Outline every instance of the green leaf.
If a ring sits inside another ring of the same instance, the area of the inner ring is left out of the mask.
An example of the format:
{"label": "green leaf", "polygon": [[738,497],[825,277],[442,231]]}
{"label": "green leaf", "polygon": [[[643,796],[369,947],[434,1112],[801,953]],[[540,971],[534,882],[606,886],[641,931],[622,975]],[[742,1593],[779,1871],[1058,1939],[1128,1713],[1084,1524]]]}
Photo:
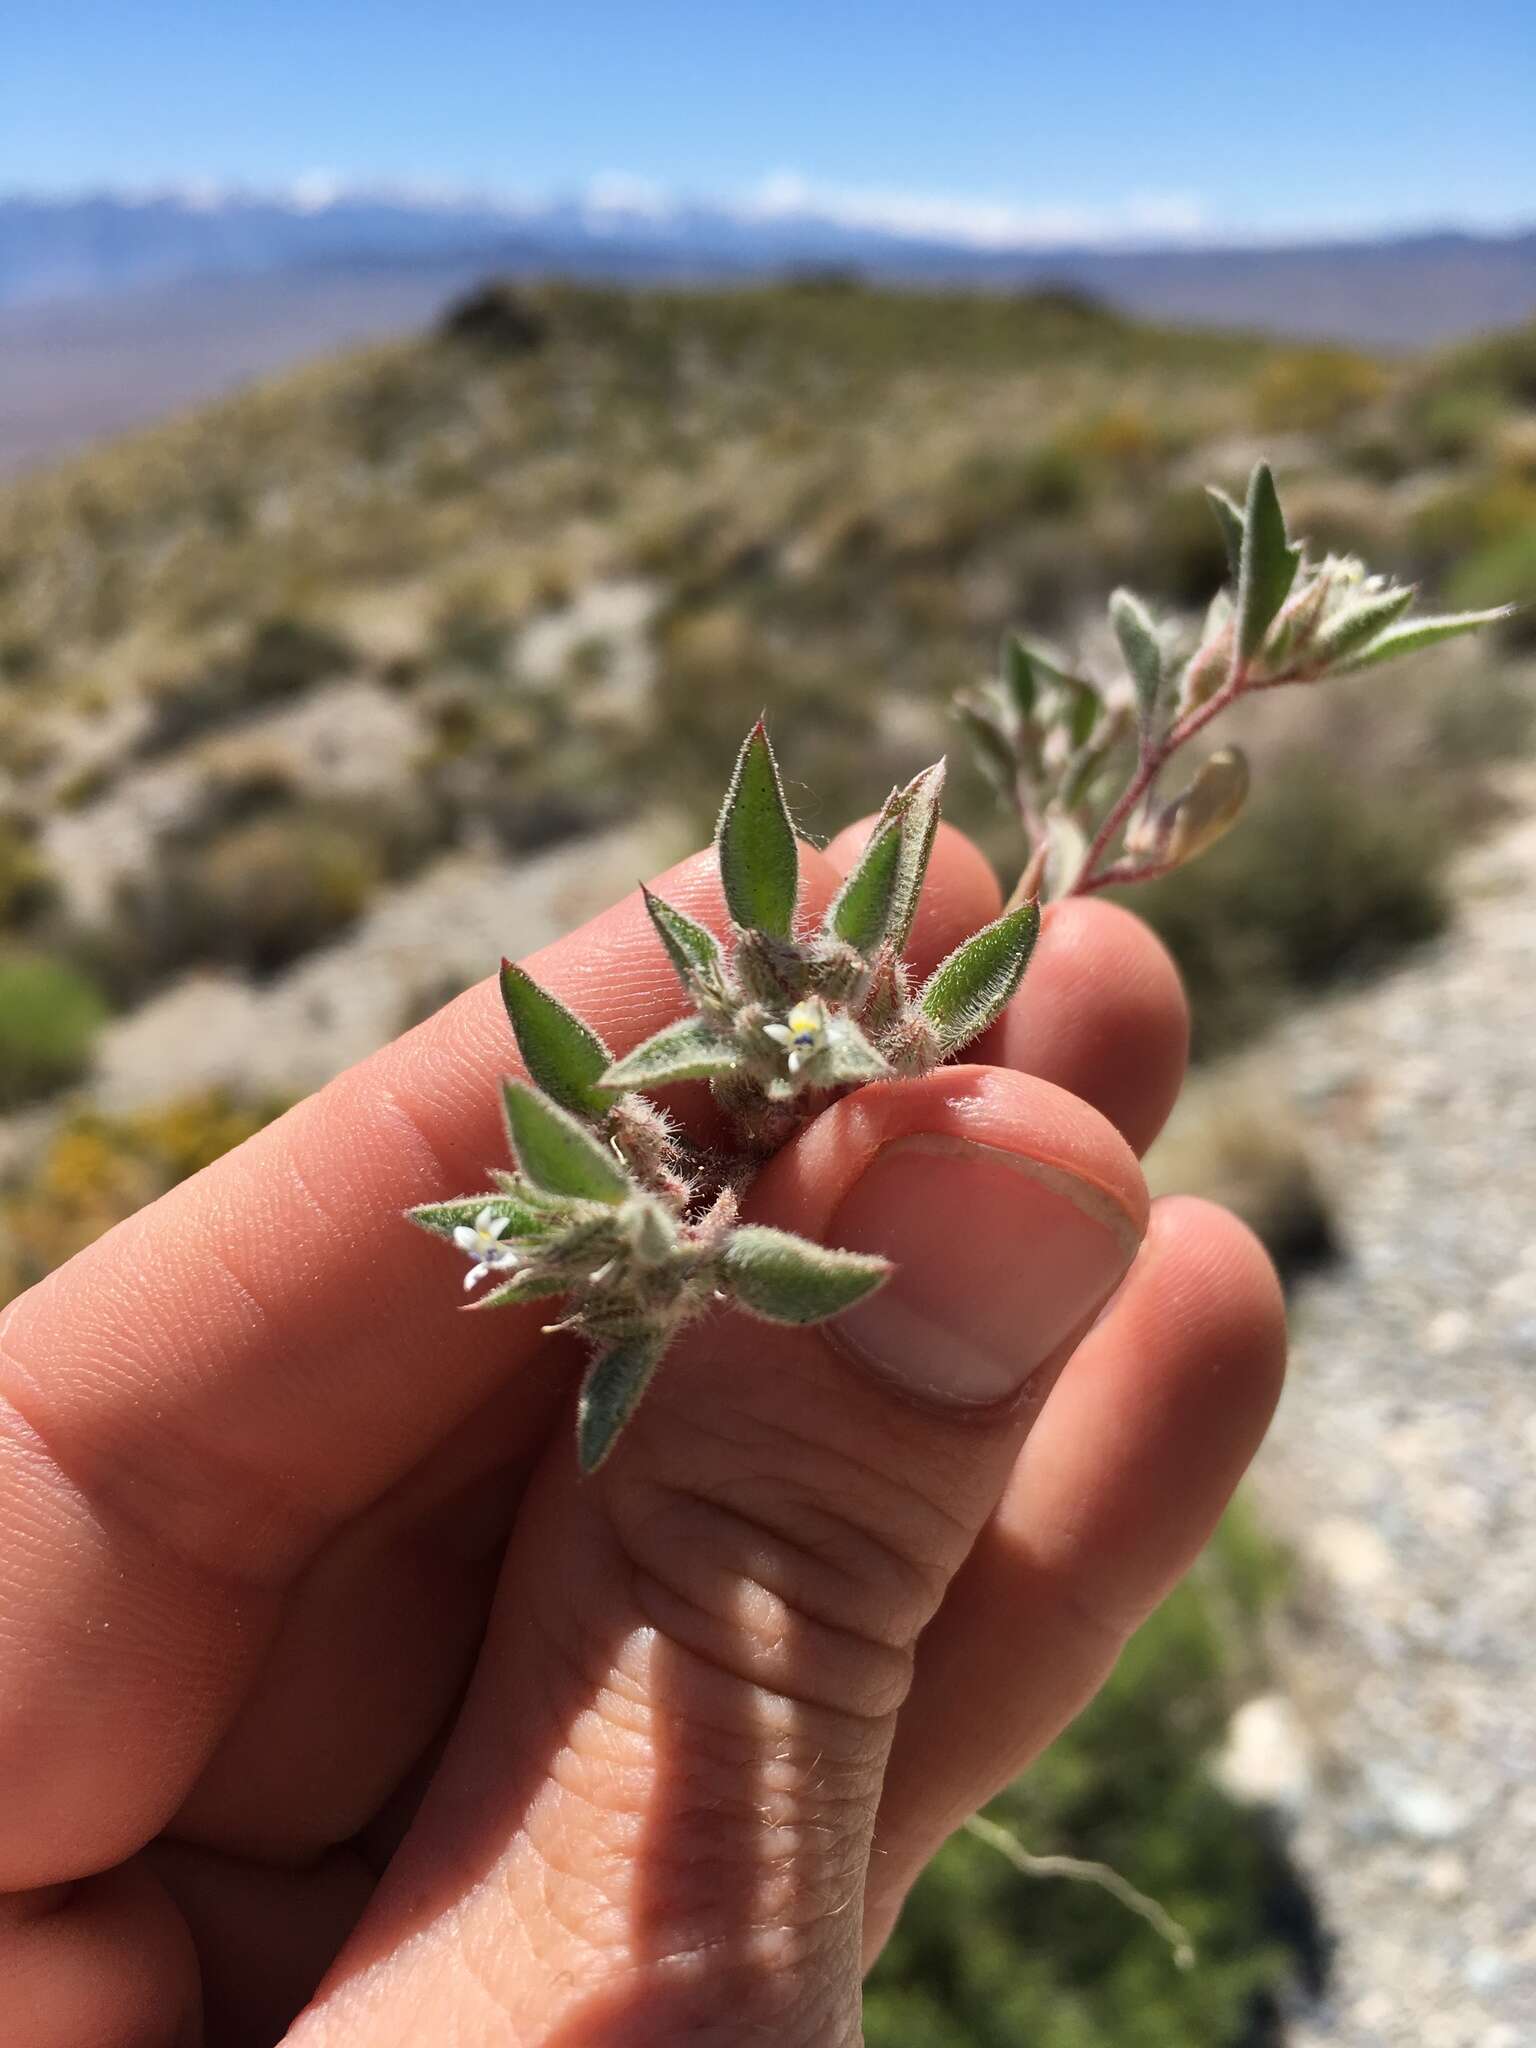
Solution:
{"label": "green leaf", "polygon": [[902,852],[903,826],[899,818],[873,832],[860,857],[830,905],[823,927],[867,957],[872,958],[886,938],[895,906]]}
{"label": "green leaf", "polygon": [[505,1236],[510,1239],[524,1239],[538,1237],[557,1227],[561,1218],[551,1210],[534,1206],[515,1195],[484,1193],[440,1202],[419,1205],[406,1211],[407,1218],[423,1229],[451,1241],[455,1229],[461,1226],[474,1227],[480,1214],[488,1209],[495,1217],[506,1217],[508,1228]]}
{"label": "green leaf", "polygon": [[709,930],[650,892],[642,883],[642,897],[653,924],[685,989],[690,995],[700,988],[713,992],[723,988],[726,980],[725,956],[717,940]]}
{"label": "green leaf", "polygon": [[794,832],[766,731],[760,720],[743,744],[724,803],[717,832],[718,855],[723,889],[731,916],[739,926],[787,938],[791,933],[798,888],[798,858]]}
{"label": "green leaf", "polygon": [[855,1085],[887,1077],[893,1071],[884,1056],[875,1048],[852,1018],[843,1017],[838,1020],[837,1029],[816,1068],[817,1079],[840,1085]]}
{"label": "green leaf", "polygon": [[1357,652],[1398,620],[1413,602],[1417,589],[1411,585],[1369,595],[1342,606],[1326,619],[1305,653],[1306,668],[1330,666]]}
{"label": "green leaf", "polygon": [[734,1301],[757,1316],[776,1323],[803,1325],[818,1322],[846,1310],[882,1284],[893,1268],[883,1259],[824,1247],[790,1233],[762,1226],[748,1225],[736,1229],[727,1240],[722,1256],[724,1288]]}
{"label": "green leaf", "polygon": [[1165,676],[1164,655],[1155,625],[1144,603],[1132,591],[1122,588],[1112,594],[1109,604],[1110,618],[1135,687],[1137,701],[1143,723],[1150,723],[1156,711]]}
{"label": "green leaf", "polygon": [[1034,715],[1038,696],[1038,687],[1035,664],[1028,645],[1017,632],[1009,632],[1003,642],[1002,676],[1012,705],[1021,721],[1026,722]]}
{"label": "green leaf", "polygon": [[583,1475],[590,1475],[602,1465],[638,1405],[667,1348],[667,1338],[656,1335],[637,1335],[595,1356],[588,1369],[580,1393],[578,1409],[578,1461]]}
{"label": "green leaf", "polygon": [[1270,627],[1291,590],[1301,558],[1302,548],[1288,541],[1284,517],[1269,466],[1260,462],[1254,469],[1249,487],[1238,581],[1237,618],[1237,657],[1244,664],[1261,649]]}
{"label": "green leaf", "polygon": [[1013,789],[1019,765],[1012,746],[995,721],[976,699],[956,698],[953,707],[955,715],[967,732],[983,772],[1001,794],[1008,795]]}
{"label": "green leaf", "polygon": [[503,1100],[511,1145],[522,1172],[539,1188],[557,1195],[616,1204],[629,1192],[629,1180],[613,1152],[574,1116],[520,1080],[503,1081]]}
{"label": "green leaf", "polygon": [[537,1275],[530,1269],[525,1269],[511,1280],[464,1303],[463,1311],[469,1313],[556,1297],[570,1292],[574,1283],[570,1275],[559,1273]]}
{"label": "green leaf", "polygon": [[1019,986],[1040,929],[1040,906],[1031,901],[1016,908],[974,934],[944,960],[923,987],[919,1007],[937,1029],[944,1052],[949,1055],[985,1031],[1001,1013]]}
{"label": "green leaf", "polygon": [[885,939],[893,952],[899,954],[905,947],[916,914],[940,818],[941,803],[947,772],[946,762],[942,758],[889,797],[876,822],[876,833],[894,819],[901,823],[901,849]]}
{"label": "green leaf", "polygon": [[1347,671],[1357,670],[1412,653],[1510,617],[1520,608],[1509,605],[1482,611],[1411,619],[1389,629],[1340,666]]}
{"label": "green leaf", "polygon": [[608,1104],[594,1084],[612,1062],[612,1054],[595,1032],[515,963],[503,961],[500,979],[502,994],[521,1055],[535,1084],[547,1095],[575,1114],[596,1118],[605,1114]]}
{"label": "green leaf", "polygon": [[1245,514],[1227,493],[1214,486],[1206,486],[1206,497],[1215,516],[1225,544],[1231,577],[1235,580],[1240,576],[1245,529]]}
{"label": "green leaf", "polygon": [[686,1080],[709,1078],[731,1072],[739,1064],[740,1054],[734,1043],[697,1017],[688,1017],[655,1033],[607,1070],[600,1085],[609,1094],[659,1087]]}

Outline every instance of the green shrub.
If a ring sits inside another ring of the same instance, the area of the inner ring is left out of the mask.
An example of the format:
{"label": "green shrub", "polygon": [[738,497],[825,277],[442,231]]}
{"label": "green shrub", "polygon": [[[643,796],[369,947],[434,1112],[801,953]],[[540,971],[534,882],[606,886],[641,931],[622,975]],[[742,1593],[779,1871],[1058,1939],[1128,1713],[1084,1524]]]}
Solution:
{"label": "green shrub", "polygon": [[299,618],[276,616],[260,620],[250,629],[244,650],[237,656],[217,659],[191,673],[163,680],[154,690],[152,722],[140,748],[149,754],[176,746],[204,731],[271,704],[288,699],[355,665],[356,654],[349,644],[333,632]]}
{"label": "green shrub", "polygon": [[1380,366],[1348,350],[1327,346],[1279,351],[1269,357],[1255,380],[1254,403],[1258,423],[1268,431],[1326,433],[1334,432],[1380,397],[1388,384]]}
{"label": "green shrub", "polygon": [[105,1003],[96,985],[68,964],[40,953],[0,952],[0,1108],[9,1109],[47,1095],[81,1078],[89,1067],[94,1040],[107,1012]]}
{"label": "green shrub", "polygon": [[1306,1897],[1265,1819],[1230,1802],[1207,1771],[1240,1688],[1252,1682],[1256,1617],[1283,1581],[1280,1562],[1240,1514],[1233,1514],[1204,1563],[1135,1636],[1101,1696],[1016,1786],[987,1810],[1031,1851],[1102,1860],[1158,1901],[1194,1937],[1195,1967],[1180,1972],[1163,1940],[1099,1890],[1075,1881],[1022,1876],[992,1846],[965,1834],[952,1838],[919,1881],[867,1990],[865,2024],[868,2048],[1236,2048],[1270,2039],[1282,1990],[1299,1976],[1315,1983],[1320,1947]]}

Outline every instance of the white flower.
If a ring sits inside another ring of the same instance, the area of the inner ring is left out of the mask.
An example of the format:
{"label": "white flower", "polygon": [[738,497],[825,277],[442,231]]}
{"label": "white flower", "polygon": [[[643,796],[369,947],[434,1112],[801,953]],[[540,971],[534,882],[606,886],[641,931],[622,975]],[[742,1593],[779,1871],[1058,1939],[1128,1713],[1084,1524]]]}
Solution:
{"label": "white flower", "polygon": [[522,1263],[522,1257],[514,1247],[503,1245],[498,1241],[508,1226],[508,1218],[487,1206],[480,1211],[473,1226],[461,1224],[454,1227],[453,1238],[458,1248],[475,1263],[463,1282],[466,1292],[494,1272],[516,1271]]}
{"label": "white flower", "polygon": [[834,1024],[820,998],[812,997],[794,1005],[783,1023],[769,1024],[763,1027],[766,1034],[787,1050],[787,1068],[791,1076],[797,1075],[803,1067],[825,1050],[834,1034]]}

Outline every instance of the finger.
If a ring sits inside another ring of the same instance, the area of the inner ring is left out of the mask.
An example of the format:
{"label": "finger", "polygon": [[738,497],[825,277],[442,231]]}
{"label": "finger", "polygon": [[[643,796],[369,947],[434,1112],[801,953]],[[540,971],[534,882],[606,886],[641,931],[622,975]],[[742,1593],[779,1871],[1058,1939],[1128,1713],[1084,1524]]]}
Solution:
{"label": "finger", "polygon": [[[1038,1075],[1080,1096],[1111,1120],[1138,1152],[1144,1151],[1162,1126],[1182,1086],[1189,1044],[1188,1010],[1179,974],[1165,948],[1138,917],[1098,899],[1070,899],[1048,906],[1024,983],[1003,1019],[969,1051],[975,1060]],[[997,914],[1002,904],[990,866],[975,844],[949,826],[941,826],[935,849],[936,866],[943,859],[928,899],[936,918],[948,908],[951,894],[962,891],[977,924]],[[856,861],[875,822],[870,816],[838,835],[825,850],[832,864],[845,873]]]}
{"label": "finger", "polygon": [[1188,1009],[1179,975],[1165,948],[1140,919],[1120,907],[1095,899],[1068,899],[1045,907],[1041,932],[1022,987],[1003,1017],[973,1050],[975,1058],[1039,1075],[1093,1103],[1140,1153],[1146,1150],[1170,1113],[1184,1079],[1189,1043]]}
{"label": "finger", "polygon": [[0,1899],[0,2040],[37,2048],[198,2048],[203,2038],[197,1957],[185,1926],[168,1897],[145,1868],[135,1865],[49,1892]]}
{"label": "finger", "polygon": [[[453,1317],[442,1251],[398,1222],[408,1203],[484,1185],[486,1165],[505,1154],[496,1105],[496,1076],[516,1062],[495,985],[486,982],[94,1247],[0,1318],[0,1538],[0,1620],[18,1673],[0,1710],[0,1798],[13,1824],[0,1851],[0,1883],[27,1885],[119,1860],[179,1805],[267,1647],[283,1590],[330,1529],[371,1501],[506,1383],[495,1457],[504,1464],[540,1441],[565,1378],[534,1363],[540,1310]],[[620,1051],[676,1013],[682,997],[637,897],[529,964]],[[724,915],[712,856],[700,856],[660,880],[671,901],[720,927]],[[836,876],[807,853],[804,891],[812,909],[830,896]],[[941,951],[959,938],[938,914],[924,928]],[[109,1764],[96,1735],[110,1722],[116,1744]],[[109,1626],[82,1632],[82,1612]]]}
{"label": "finger", "polygon": [[1226,1212],[1188,1198],[1172,1198],[1155,1204],[1146,1241],[1113,1306],[1076,1352],[1048,1397],[1004,1496],[920,1645],[913,1689],[901,1716],[882,1801],[865,1953],[877,1954],[910,1885],[943,1838],[1032,1761],[1099,1689],[1127,1636],[1170,1590],[1203,1545],[1260,1441],[1278,1395],[1284,1360],[1284,1311],[1269,1261],[1252,1236]]}
{"label": "finger", "polygon": [[[841,1100],[768,1165],[753,1192],[753,1214],[897,1260],[892,1281],[826,1333],[761,1329],[724,1316],[679,1346],[596,1482],[576,1482],[566,1446],[556,1444],[530,1488],[478,1673],[435,1785],[349,1951],[296,2038],[408,2040],[427,2036],[471,1971],[518,2039],[604,2025],[603,2038],[770,2037],[788,2047],[845,2038],[858,1992],[858,1896],[888,1741],[918,1636],[1006,1482],[1028,1414],[1028,1386],[1092,1316],[1133,1257],[1146,1201],[1131,1154],[1103,1120],[1062,1090],[1020,1075],[958,1067]],[[536,1948],[517,1933],[536,1911],[549,1934]]]}

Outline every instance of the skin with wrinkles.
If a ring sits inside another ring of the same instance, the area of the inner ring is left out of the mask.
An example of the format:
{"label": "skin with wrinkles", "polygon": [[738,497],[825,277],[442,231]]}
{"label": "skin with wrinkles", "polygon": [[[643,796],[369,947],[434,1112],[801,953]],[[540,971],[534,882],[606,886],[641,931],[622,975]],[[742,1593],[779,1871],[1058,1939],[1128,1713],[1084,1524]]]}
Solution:
{"label": "skin with wrinkles", "polygon": [[[1186,1027],[1175,976],[1152,938],[1125,913],[1091,900],[1051,911],[1022,994],[966,1067],[846,1098],[770,1164],[752,1193],[755,1219],[816,1234],[857,1198],[861,1169],[903,1136],[974,1141],[1062,1179],[1065,1232],[1120,1217],[1126,1250],[1104,1255],[1105,1292],[1014,1401],[966,1413],[902,1394],[826,1334],[713,1319],[686,1339],[604,1473],[580,1483],[568,1440],[576,1353],[539,1333],[540,1310],[445,1317],[443,1251],[396,1221],[408,1204],[465,1192],[503,1157],[494,1083],[514,1063],[495,985],[483,984],[96,1245],[0,1315],[0,2032],[43,2048],[460,2042],[856,2042],[857,1977],[943,1834],[1040,1750],[1101,1683],[1120,1641],[1190,1562],[1257,1441],[1279,1383],[1280,1310],[1264,1257],[1231,1218],[1187,1200],[1147,1206],[1133,1159],[1167,1113],[1182,1071]],[[677,1014],[677,987],[636,897],[527,964],[621,1052]],[[999,907],[981,855],[944,831],[912,946],[928,966]],[[718,883],[703,855],[658,882],[670,902],[719,926]],[[808,903],[825,904],[858,843],[858,827],[802,863]],[[975,1232],[973,1216],[933,1217],[935,1264]],[[678,1112],[705,1130],[708,1103],[679,1090]]]}

